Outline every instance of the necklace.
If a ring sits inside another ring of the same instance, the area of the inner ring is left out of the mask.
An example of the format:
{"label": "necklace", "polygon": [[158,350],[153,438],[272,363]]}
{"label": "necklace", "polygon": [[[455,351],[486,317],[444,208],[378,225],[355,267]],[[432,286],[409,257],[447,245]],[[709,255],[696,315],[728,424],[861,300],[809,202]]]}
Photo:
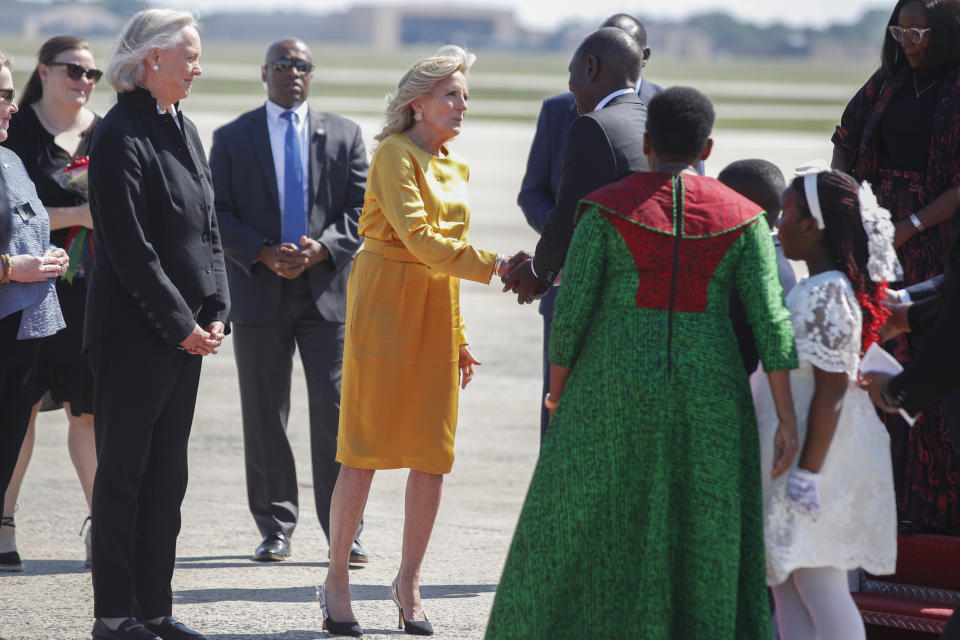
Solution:
{"label": "necklace", "polygon": [[931,88],[938,83],[941,78],[939,77],[937,78],[926,87],[922,90],[919,90],[917,84],[917,75],[915,72],[913,75],[913,82],[915,90],[915,97],[918,98],[925,92]]}

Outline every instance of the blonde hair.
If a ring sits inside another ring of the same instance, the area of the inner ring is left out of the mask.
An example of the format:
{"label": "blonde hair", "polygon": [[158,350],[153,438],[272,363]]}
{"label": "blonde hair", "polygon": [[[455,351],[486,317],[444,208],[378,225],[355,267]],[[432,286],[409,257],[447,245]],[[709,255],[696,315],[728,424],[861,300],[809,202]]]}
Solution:
{"label": "blonde hair", "polygon": [[6,67],[12,71],[12,67],[11,63],[12,61],[10,57],[4,50],[0,49],[0,67]]}
{"label": "blonde hair", "polygon": [[193,15],[188,12],[168,9],[148,9],[135,14],[126,25],[114,50],[105,73],[106,81],[119,93],[131,91],[143,82],[145,73],[143,64],[151,49],[166,49],[178,43],[181,38],[181,31],[187,27],[197,28],[198,24]]}
{"label": "blonde hair", "polygon": [[410,103],[418,98],[426,95],[441,81],[458,71],[465,75],[476,59],[476,56],[455,45],[444,45],[434,55],[418,60],[409,71],[405,73],[398,84],[397,92],[388,98],[388,104],[385,115],[385,124],[382,131],[373,138],[379,142],[391,135],[405,131],[414,125],[414,114]]}

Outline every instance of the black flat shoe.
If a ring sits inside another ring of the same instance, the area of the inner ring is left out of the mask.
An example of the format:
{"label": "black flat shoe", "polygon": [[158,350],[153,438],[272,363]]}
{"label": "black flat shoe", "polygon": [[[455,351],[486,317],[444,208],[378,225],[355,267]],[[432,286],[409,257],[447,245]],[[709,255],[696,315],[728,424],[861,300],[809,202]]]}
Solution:
{"label": "black flat shoe", "polygon": [[390,597],[397,606],[399,611],[398,629],[403,629],[408,635],[429,636],[434,635],[434,630],[431,623],[428,620],[420,621],[407,620],[403,615],[403,609],[400,603],[397,591],[395,579],[391,585],[390,590]]}
{"label": "black flat shoe", "polygon": [[115,631],[111,629],[98,619],[95,622],[91,632],[92,638],[100,640],[163,640],[134,618],[129,618],[121,623]]}
{"label": "black flat shoe", "polygon": [[270,534],[264,538],[262,542],[255,551],[253,559],[259,562],[278,562],[283,560],[291,555],[291,542],[289,537],[282,533],[279,532]]}
{"label": "black flat shoe", "polygon": [[316,588],[317,598],[320,605],[323,619],[323,629],[336,636],[362,637],[362,629],[357,621],[340,622],[332,620],[327,613],[325,585],[321,585]]}
{"label": "black flat shoe", "polygon": [[154,624],[147,622],[142,622],[146,628],[159,636],[164,640],[207,640],[205,636],[187,627],[171,616],[166,616],[160,624]]}

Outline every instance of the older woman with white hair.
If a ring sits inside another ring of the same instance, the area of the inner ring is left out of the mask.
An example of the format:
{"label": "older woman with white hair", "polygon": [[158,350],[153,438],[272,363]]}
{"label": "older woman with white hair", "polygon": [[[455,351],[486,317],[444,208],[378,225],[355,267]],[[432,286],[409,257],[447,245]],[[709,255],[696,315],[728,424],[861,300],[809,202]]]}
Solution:
{"label": "older woman with white hair", "polygon": [[467,242],[469,211],[467,196],[468,167],[449,152],[447,143],[459,134],[469,98],[465,75],[475,57],[456,46],[444,46],[435,55],[418,61],[402,78],[387,110],[387,120],[370,166],[358,233],[365,238],[364,249],[356,257],[349,281],[337,460],[342,464],[331,503],[331,557],[325,582],[318,590],[326,630],[338,635],[361,636],[361,628],[351,611],[347,560],[376,469],[409,468],[401,564],[389,592],[400,611],[399,624],[408,634],[431,635],[433,631],[421,604],[419,588],[420,569],[440,503],[443,475],[452,470],[458,401],[458,379],[463,388],[472,379],[477,362],[470,349],[459,307],[459,280],[466,279],[487,284],[505,261],[499,254],[476,249]]}
{"label": "older woman with white hair", "polygon": [[84,337],[95,375],[94,410],[99,462],[94,484],[92,524],[94,611],[93,637],[114,640],[183,640],[204,638],[171,617],[171,585],[182,502],[187,484],[187,442],[191,428],[203,356],[215,353],[224,337],[229,301],[209,169],[196,127],[177,107],[189,95],[193,79],[200,74],[201,43],[193,16],[179,11],[152,9],[137,13],[126,27],[108,65],[105,79],[118,91],[117,102],[94,131],[90,154],[89,191],[96,257],[89,286]]}

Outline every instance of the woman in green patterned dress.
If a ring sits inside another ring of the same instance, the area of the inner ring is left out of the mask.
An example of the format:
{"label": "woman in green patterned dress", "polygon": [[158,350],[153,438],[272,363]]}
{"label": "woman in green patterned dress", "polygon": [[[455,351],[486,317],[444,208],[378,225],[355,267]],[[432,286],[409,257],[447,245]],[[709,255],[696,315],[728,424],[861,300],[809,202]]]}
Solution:
{"label": "woman in green patterned dress", "polygon": [[589,195],[580,205],[580,217],[563,274],[551,339],[551,396],[559,405],[542,449],[499,586],[486,635],[488,640],[529,638],[758,639],[771,634],[765,585],[758,436],[750,393],[727,309],[732,286],[738,288],[756,337],[757,348],[773,389],[780,418],[773,469],[762,471],[778,476],[788,468],[797,450],[795,419],[787,371],[797,366],[792,327],[784,304],[768,225],[758,207],[712,179],[696,175],[695,164],[710,155],[713,108],[708,99],[693,89],[677,87],[656,96],[649,105],[645,146],[652,172],[635,174]]}

